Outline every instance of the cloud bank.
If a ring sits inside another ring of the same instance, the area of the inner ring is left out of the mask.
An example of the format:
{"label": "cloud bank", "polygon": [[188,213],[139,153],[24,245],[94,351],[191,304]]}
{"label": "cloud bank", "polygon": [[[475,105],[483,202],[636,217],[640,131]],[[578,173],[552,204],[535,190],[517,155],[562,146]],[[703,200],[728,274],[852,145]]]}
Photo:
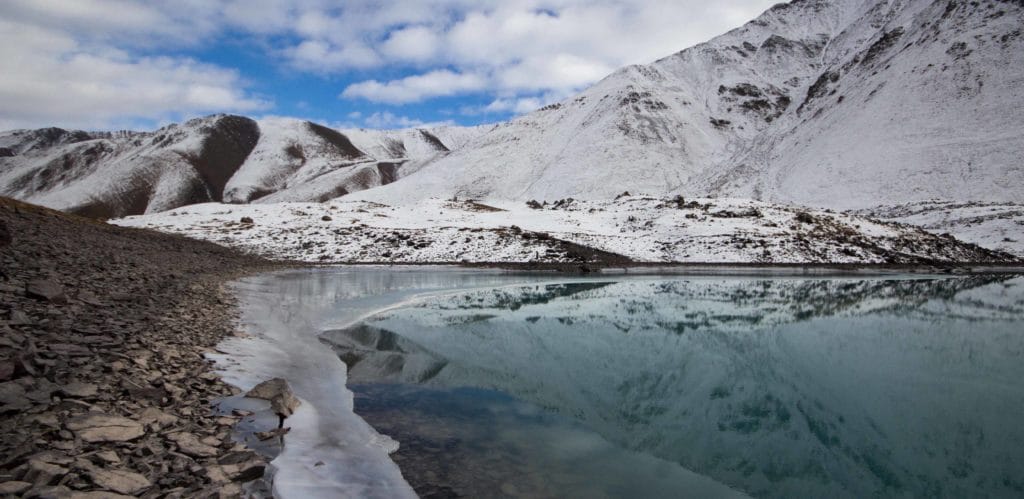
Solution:
{"label": "cloud bank", "polygon": [[246,43],[256,48],[270,66],[338,83],[337,99],[398,107],[443,98],[475,95],[474,105],[458,106],[452,111],[466,115],[522,113],[571,94],[625,65],[646,62],[666,56],[746,22],[771,5],[771,0],[726,0],[715,2],[692,0],[364,0],[177,0],[173,2],[138,0],[6,0],[0,4],[0,112],[0,128],[61,123],[72,126],[106,127],[143,120],[163,120],[200,113],[274,111],[275,97],[253,93],[242,68],[181,55],[224,43]]}

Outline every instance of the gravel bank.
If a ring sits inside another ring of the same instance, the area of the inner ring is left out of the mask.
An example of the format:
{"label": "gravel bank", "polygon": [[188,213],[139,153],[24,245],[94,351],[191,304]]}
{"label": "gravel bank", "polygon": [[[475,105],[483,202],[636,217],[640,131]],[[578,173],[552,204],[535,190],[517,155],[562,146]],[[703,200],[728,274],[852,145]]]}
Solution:
{"label": "gravel bank", "polygon": [[240,495],[243,483],[263,475],[263,458],[230,440],[231,429],[238,417],[212,415],[212,401],[237,391],[220,381],[203,355],[222,339],[235,333],[233,299],[221,283],[248,273],[283,267],[215,245],[151,231],[121,228],[0,197],[0,494],[30,497],[208,497]]}

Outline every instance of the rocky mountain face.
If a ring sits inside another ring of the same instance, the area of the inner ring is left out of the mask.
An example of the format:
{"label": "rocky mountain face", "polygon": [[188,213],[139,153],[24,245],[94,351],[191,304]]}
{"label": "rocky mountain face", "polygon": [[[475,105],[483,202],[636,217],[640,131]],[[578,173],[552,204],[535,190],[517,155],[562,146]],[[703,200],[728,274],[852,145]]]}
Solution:
{"label": "rocky mountain face", "polygon": [[355,130],[345,133],[306,121],[284,118],[256,120],[238,116],[215,115],[161,128],[154,132],[89,132],[58,129],[18,130],[0,134],[0,194],[84,215],[103,218],[158,212],[194,203],[217,202],[239,203],[296,200],[313,201],[324,200],[396,180],[408,162],[418,163],[446,153],[483,128],[386,131]]}
{"label": "rocky mountain face", "polygon": [[654,194],[677,192],[690,196],[723,195],[845,209],[924,199],[1022,201],[1024,174],[1018,164],[1024,148],[1024,72],[1024,7],[1019,1],[845,0],[800,0],[777,5],[741,28],[648,65],[624,68],[575,97],[500,126],[397,184],[357,196],[387,202],[455,194],[468,197],[513,199],[608,198],[625,189]]}
{"label": "rocky mountain face", "polygon": [[1024,154],[1024,5],[1018,0],[796,0],[776,5],[743,27],[648,65],[625,67],[574,97],[497,126],[386,131],[334,130],[307,122],[281,118],[257,120],[217,115],[147,133],[88,133],[49,129],[0,133],[0,194],[63,209],[105,217],[157,212],[202,201],[247,202],[318,201],[344,196],[391,204],[414,203],[430,197],[505,200],[609,199],[625,190],[653,195],[726,196],[838,209],[858,209],[935,199],[951,202],[1023,202],[1024,171],[1019,160]]}

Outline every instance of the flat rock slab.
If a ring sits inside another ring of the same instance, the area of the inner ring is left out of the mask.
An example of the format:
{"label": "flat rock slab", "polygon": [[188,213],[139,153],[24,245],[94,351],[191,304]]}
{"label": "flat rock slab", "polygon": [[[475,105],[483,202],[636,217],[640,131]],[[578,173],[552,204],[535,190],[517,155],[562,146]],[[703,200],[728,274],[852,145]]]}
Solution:
{"label": "flat rock slab", "polygon": [[179,448],[180,452],[189,456],[201,458],[206,457],[212,457],[217,456],[220,452],[218,448],[203,443],[196,435],[185,432],[178,432],[167,435],[167,438],[176,444]]}
{"label": "flat rock slab", "polygon": [[140,474],[124,470],[111,470],[97,469],[89,473],[90,478],[94,484],[105,489],[119,493],[133,495],[151,486],[151,482],[144,476]]}
{"label": "flat rock slab", "polygon": [[26,288],[26,296],[36,299],[56,303],[66,303],[67,299],[61,286],[56,282],[49,280],[34,280],[27,283]]}
{"label": "flat rock slab", "polygon": [[7,481],[9,482],[0,483],[0,495],[6,496],[9,495],[15,495],[23,493],[32,487],[32,483],[21,481]]}
{"label": "flat rock slab", "polygon": [[90,398],[96,396],[98,393],[98,387],[94,384],[78,382],[72,382],[61,387],[59,391],[68,397],[79,398]]}
{"label": "flat rock slab", "polygon": [[257,385],[252,389],[246,393],[246,397],[262,399],[270,401],[272,410],[279,415],[283,417],[290,416],[300,404],[299,400],[296,398],[287,381],[281,378],[273,378]]}
{"label": "flat rock slab", "polygon": [[88,492],[74,492],[69,495],[67,499],[133,499],[133,496],[104,491],[90,491]]}
{"label": "flat rock slab", "polygon": [[31,401],[27,398],[25,389],[20,385],[12,380],[8,382],[0,383],[0,413],[15,412],[24,410],[32,406]]}
{"label": "flat rock slab", "polygon": [[71,419],[66,424],[67,428],[72,431],[83,440],[90,443],[103,442],[112,442],[129,441],[140,437],[146,433],[143,425],[136,421],[127,418],[97,413],[91,413]]}

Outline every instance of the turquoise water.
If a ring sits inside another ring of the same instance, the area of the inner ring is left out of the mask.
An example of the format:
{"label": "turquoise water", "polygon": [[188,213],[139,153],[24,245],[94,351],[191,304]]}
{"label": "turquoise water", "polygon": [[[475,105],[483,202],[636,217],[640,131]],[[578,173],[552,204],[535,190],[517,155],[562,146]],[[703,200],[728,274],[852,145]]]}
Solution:
{"label": "turquoise water", "polygon": [[394,459],[419,495],[431,497],[698,497],[748,495],[759,497],[1020,497],[1024,489],[1024,277],[974,276],[950,278],[754,278],[724,277],[602,278],[562,283],[549,279],[459,290],[417,300],[320,336],[349,367],[348,386],[355,392],[355,411],[381,432],[401,442]]}

